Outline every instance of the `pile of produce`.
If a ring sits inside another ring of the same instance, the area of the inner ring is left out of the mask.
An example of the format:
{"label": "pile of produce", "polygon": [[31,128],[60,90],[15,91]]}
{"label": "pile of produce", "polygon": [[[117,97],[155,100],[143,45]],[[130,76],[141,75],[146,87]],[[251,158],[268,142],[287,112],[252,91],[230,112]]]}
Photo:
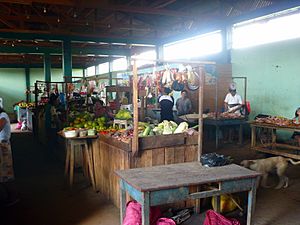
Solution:
{"label": "pile of produce", "polygon": [[269,116],[271,117],[260,118],[256,118],[255,121],[260,123],[264,123],[273,124],[279,126],[294,126],[298,125],[299,127],[299,124],[298,124],[293,120],[283,117],[277,116]]}
{"label": "pile of produce", "polygon": [[[138,133],[139,137],[144,137],[156,135],[164,135],[181,133],[189,131],[188,127],[188,123],[184,122],[183,122],[178,125],[175,122],[166,120],[156,126],[153,124],[151,124],[143,122],[139,122],[138,127]],[[133,136],[133,130],[134,129],[130,128],[125,130],[124,129],[118,130],[111,130],[110,132],[104,133],[123,142],[129,143]]]}
{"label": "pile of produce", "polygon": [[106,123],[107,119],[105,117],[93,118],[93,115],[89,113],[85,112],[87,113],[78,114],[76,113],[70,115],[72,115],[70,119],[69,127],[79,128],[92,129],[93,129],[99,132],[100,131],[106,130]]}
{"label": "pile of produce", "polygon": [[122,110],[119,110],[117,114],[115,116],[116,120],[117,119],[127,120],[132,119],[131,112],[129,110],[125,109],[120,109]]}
{"label": "pile of produce", "polygon": [[209,112],[211,113],[203,114],[203,118],[220,119],[237,119],[244,118],[244,116],[240,114],[225,112],[221,113],[219,112],[215,113],[217,112]]}
{"label": "pile of produce", "polygon": [[110,133],[113,138],[115,138],[120,141],[127,143],[129,143],[133,137],[133,129],[131,128],[132,129],[122,130],[118,130],[114,132],[112,132]]}
{"label": "pile of produce", "polygon": [[21,108],[35,108],[35,103],[31,102],[33,103],[19,102],[17,105]]}

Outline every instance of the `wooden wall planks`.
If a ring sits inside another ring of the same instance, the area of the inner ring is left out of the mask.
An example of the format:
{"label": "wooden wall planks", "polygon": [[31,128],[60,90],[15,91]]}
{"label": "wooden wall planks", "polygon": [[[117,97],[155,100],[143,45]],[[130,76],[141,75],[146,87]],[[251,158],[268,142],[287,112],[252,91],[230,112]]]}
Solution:
{"label": "wooden wall planks", "polygon": [[[101,137],[93,145],[94,160],[95,172],[96,186],[98,190],[102,193],[118,207],[119,207],[119,181],[117,177],[114,173],[115,170],[119,170],[131,168],[148,167],[159,165],[187,162],[197,161],[197,145],[182,145],[174,147],[158,148],[146,150],[140,152],[140,157],[132,157],[131,152],[125,151],[110,144],[106,142],[101,141]],[[182,207],[186,204],[181,203],[176,206]]]}

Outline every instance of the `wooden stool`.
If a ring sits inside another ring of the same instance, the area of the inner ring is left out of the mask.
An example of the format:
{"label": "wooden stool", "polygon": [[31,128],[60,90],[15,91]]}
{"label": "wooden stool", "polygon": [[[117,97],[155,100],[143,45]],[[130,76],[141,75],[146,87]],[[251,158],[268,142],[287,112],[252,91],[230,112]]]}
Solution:
{"label": "wooden stool", "polygon": [[71,189],[72,189],[74,177],[74,169],[75,165],[74,160],[75,162],[75,150],[77,146],[81,151],[82,148],[83,162],[83,167],[84,173],[85,175],[89,175],[89,177],[91,181],[93,189],[95,190],[95,186],[94,171],[93,167],[92,156],[89,148],[86,139],[81,140],[71,139],[67,139],[67,149],[65,165],[65,175],[69,175],[69,184]]}
{"label": "wooden stool", "polygon": [[127,120],[114,119],[113,127],[115,127],[115,125],[118,125],[120,129],[121,128],[124,126],[124,130],[125,128],[126,130],[129,125],[131,123]]}

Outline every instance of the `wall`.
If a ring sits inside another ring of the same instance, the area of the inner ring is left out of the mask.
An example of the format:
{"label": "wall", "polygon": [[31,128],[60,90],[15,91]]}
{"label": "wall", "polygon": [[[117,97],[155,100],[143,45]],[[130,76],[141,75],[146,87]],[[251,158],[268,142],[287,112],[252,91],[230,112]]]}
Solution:
{"label": "wall", "polygon": [[[232,50],[232,58],[233,76],[246,76],[248,80],[247,94],[247,98],[250,102],[252,111],[249,118],[252,119],[258,114],[278,115],[290,118],[293,118],[296,108],[300,106],[300,90],[299,86],[300,82],[300,65],[299,61],[300,53],[300,39],[294,39],[285,41],[236,50]],[[291,136],[291,132],[282,132],[279,133],[279,139],[289,139]]]}
{"label": "wall", "polygon": [[[0,68],[0,97],[2,97],[4,102],[4,106],[5,110],[9,112],[13,112],[13,108],[12,105],[17,102],[21,100],[26,100],[25,90],[26,88],[25,69],[4,69]],[[34,85],[35,80],[44,80],[44,69],[30,69],[30,85]],[[63,75],[62,69],[52,69],[51,71],[52,81],[63,81]],[[82,76],[82,69],[73,69],[73,76]]]}
{"label": "wall", "polygon": [[25,80],[25,70],[23,69],[0,69],[0,97],[2,97],[3,98],[4,108],[6,111],[10,112],[14,111],[12,105],[16,102],[20,101],[20,100],[25,98],[26,81]]}
{"label": "wall", "polygon": [[300,65],[299,61],[300,53],[300,38],[286,41],[263,45],[254,47],[236,50],[232,50],[232,58],[233,76],[246,76],[248,79],[247,97],[250,101],[252,110],[251,118],[260,113],[283,116],[291,118],[293,117],[295,110],[300,104],[300,90],[299,86],[300,82]]}

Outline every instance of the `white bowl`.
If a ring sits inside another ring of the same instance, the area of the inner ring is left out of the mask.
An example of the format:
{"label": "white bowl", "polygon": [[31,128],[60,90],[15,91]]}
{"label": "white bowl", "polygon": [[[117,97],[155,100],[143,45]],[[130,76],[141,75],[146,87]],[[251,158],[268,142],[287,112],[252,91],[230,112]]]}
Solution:
{"label": "white bowl", "polygon": [[64,131],[64,134],[66,138],[70,138],[77,137],[78,133],[78,131],[76,130],[72,130],[70,131]]}
{"label": "white bowl", "polygon": [[87,136],[87,130],[80,130],[79,133],[79,137],[83,137]]}
{"label": "white bowl", "polygon": [[96,135],[95,134],[96,131],[92,129],[90,129],[87,131],[87,135],[90,136]]}

